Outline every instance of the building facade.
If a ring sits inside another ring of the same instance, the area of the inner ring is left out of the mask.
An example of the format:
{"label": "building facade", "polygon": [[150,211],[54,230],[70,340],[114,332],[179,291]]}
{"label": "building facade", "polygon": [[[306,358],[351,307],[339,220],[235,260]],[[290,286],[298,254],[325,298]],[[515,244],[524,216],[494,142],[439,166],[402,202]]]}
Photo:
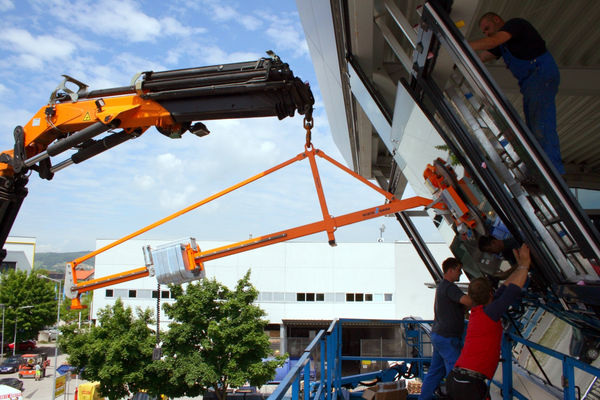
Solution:
{"label": "building facade", "polygon": [[0,267],[0,272],[3,273],[12,270],[26,271],[29,272],[33,269],[36,242],[36,238],[32,237],[23,237],[9,236],[4,247],[7,253]]}
{"label": "building facade", "polygon": [[[251,282],[260,292],[256,303],[266,311],[273,347],[289,352],[288,340],[303,336],[307,340],[319,329],[335,318],[398,319],[409,316],[416,316],[426,319],[432,319],[434,291],[424,285],[433,281],[410,242],[382,243],[340,243],[334,248],[325,243],[288,242],[273,245],[207,262],[205,266],[207,278],[214,278],[232,289],[245,272],[251,269]],[[157,296],[163,302],[173,302],[166,284],[160,287],[160,294],[155,277],[147,277],[95,290],[91,313],[92,319],[96,319],[100,309],[113,305],[119,296],[126,306],[152,309],[156,318]],[[144,266],[143,247],[164,245],[166,241],[148,240],[132,240],[96,256],[95,278]],[[445,243],[428,243],[434,256],[440,264],[450,253]],[[223,242],[197,242],[203,251],[229,244]],[[161,312],[161,329],[166,329],[170,320]],[[107,245],[109,240],[97,240],[97,249]],[[297,346],[302,349],[304,340]]]}

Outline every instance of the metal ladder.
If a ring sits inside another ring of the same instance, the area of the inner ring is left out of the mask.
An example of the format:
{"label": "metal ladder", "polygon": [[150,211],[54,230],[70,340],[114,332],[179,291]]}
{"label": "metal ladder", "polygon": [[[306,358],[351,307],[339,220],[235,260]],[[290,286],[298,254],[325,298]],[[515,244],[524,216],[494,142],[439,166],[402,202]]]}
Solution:
{"label": "metal ladder", "polygon": [[583,396],[582,399],[587,400],[600,400],[600,380],[596,377],[595,377],[592,383]]}
{"label": "metal ladder", "polygon": [[597,275],[588,259],[583,255],[572,234],[564,223],[552,202],[540,188],[527,184],[527,168],[512,144],[510,129],[502,127],[493,116],[495,110],[485,99],[477,95],[469,85],[467,79],[455,70],[445,90],[446,95],[478,144],[486,159],[486,168],[492,168],[501,179],[537,232],[539,239],[555,261],[564,280],[572,282],[577,282],[583,279],[598,280]]}

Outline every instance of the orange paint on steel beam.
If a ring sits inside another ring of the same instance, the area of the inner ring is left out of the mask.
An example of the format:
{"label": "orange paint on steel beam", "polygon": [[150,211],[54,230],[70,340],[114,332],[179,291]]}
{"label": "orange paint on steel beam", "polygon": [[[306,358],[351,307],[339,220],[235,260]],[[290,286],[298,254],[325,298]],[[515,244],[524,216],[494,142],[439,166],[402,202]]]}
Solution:
{"label": "orange paint on steel beam", "polygon": [[335,228],[330,214],[329,213],[317,166],[315,158],[315,149],[311,146],[310,151],[307,145],[305,148],[307,153],[315,185],[317,192],[318,198],[322,213],[323,217],[323,221],[326,226],[326,228],[329,242],[330,246],[335,244],[335,238],[334,234]]}
{"label": "orange paint on steel beam", "polygon": [[149,275],[149,270],[145,267],[139,268],[103,277],[73,285],[72,290],[81,293],[89,291],[107,286],[132,280],[147,276]]}
{"label": "orange paint on steel beam", "polygon": [[[324,220],[266,235],[209,250],[196,252],[196,263],[200,263],[258,248],[277,243],[294,239],[327,230],[329,224]],[[431,204],[431,200],[426,198],[417,196],[401,200],[394,200],[385,204],[331,218],[336,228],[382,216],[389,214],[403,211],[421,206],[426,206]]]}

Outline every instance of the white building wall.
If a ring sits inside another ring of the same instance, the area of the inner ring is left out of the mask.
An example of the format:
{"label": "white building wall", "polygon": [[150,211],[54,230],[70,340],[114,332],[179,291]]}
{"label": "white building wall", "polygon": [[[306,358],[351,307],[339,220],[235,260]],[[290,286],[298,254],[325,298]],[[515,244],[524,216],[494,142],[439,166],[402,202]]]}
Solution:
{"label": "white building wall", "polygon": [[36,238],[32,237],[23,237],[9,236],[6,241],[4,247],[7,252],[4,262],[15,262],[17,271],[18,270],[30,272],[33,268],[36,242]]}
{"label": "white building wall", "polygon": [[[316,320],[342,318],[398,319],[408,316],[419,316],[425,319],[432,319],[434,291],[426,288],[424,283],[433,281],[411,244],[407,242],[391,243],[340,243],[334,248],[325,243],[288,242],[273,245],[204,263],[208,278],[215,278],[232,289],[247,270],[251,269],[251,283],[261,292],[257,303],[266,311],[269,322],[280,323],[284,319]],[[97,318],[98,310],[114,302],[120,295],[126,305],[156,310],[156,299],[151,299],[151,292],[157,288],[157,279],[148,277],[119,284],[95,291],[93,301],[92,318]],[[156,246],[167,242],[152,240],[131,240],[96,257],[95,277],[100,277],[144,266],[142,247],[146,245]],[[439,264],[451,254],[446,245],[441,243],[433,243],[428,245]],[[323,294],[323,301],[297,301],[297,293]],[[223,242],[198,242],[201,249],[208,250],[227,244]],[[364,301],[346,301],[347,294],[362,294]],[[111,242],[106,240],[97,240],[97,249]],[[113,289],[114,298],[106,298],[106,289]],[[129,290],[136,290],[137,298],[128,298]],[[161,324],[168,323],[161,311]],[[371,295],[372,301],[365,301],[367,295]],[[160,290],[169,290],[164,284]]]}

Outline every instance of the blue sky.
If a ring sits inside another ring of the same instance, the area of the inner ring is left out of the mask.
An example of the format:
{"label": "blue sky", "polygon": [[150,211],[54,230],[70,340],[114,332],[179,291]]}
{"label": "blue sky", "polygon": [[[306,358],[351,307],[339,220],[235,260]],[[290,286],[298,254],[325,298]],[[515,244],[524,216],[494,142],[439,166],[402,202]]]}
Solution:
{"label": "blue sky", "polygon": [[[273,50],[290,65],[295,74],[310,83],[317,101],[312,143],[335,159],[343,161],[331,138],[316,79],[294,0],[243,1],[181,0],[159,1],[111,0],[86,1],[76,0],[0,0],[0,133],[0,146],[4,149],[12,148],[12,131],[16,125],[24,125],[36,111],[47,103],[50,94],[66,74],[88,84],[91,90],[128,85],[135,73],[150,70],[157,71],[253,60],[265,56],[265,50]],[[69,251],[93,249],[97,238],[119,238],[302,152],[305,138],[300,117],[280,121],[276,118],[205,121],[212,134],[202,138],[187,134],[180,140],[167,139],[152,128],[140,137],[82,163],[59,171],[52,181],[41,180],[35,173],[30,177],[29,192],[10,235],[37,237],[37,251]],[[240,240],[319,220],[320,211],[308,164],[305,160],[176,220],[144,236],[153,239],[174,239],[193,236],[200,240]],[[383,197],[327,164],[319,163],[331,215],[338,215],[383,203]],[[337,241],[376,241],[383,223],[385,241],[406,240],[406,236],[393,218],[381,218],[337,230]],[[326,241],[326,234],[318,234],[306,240]],[[52,159],[55,165],[64,158],[59,156]]]}

